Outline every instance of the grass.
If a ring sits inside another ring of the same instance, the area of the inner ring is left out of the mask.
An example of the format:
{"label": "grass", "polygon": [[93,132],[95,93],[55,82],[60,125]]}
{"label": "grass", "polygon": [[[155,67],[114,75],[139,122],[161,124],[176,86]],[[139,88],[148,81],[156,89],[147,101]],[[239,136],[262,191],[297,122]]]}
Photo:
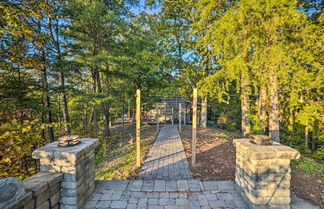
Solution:
{"label": "grass", "polygon": [[[100,147],[97,151],[96,156],[97,169],[96,170],[96,179],[101,180],[110,180],[114,179],[118,180],[131,178],[135,176],[137,171],[136,164],[136,143],[129,143],[129,140],[134,137],[135,130],[131,130],[130,133],[123,135],[125,136],[117,135],[113,136],[107,139],[103,139]],[[147,126],[141,127],[141,161],[143,162],[146,154],[151,146],[155,140],[156,136],[156,126]]]}
{"label": "grass", "polygon": [[324,177],[323,172],[324,174],[324,165],[320,163],[318,163],[314,160],[310,158],[304,157],[301,158],[297,160],[292,160],[292,166],[298,170],[314,175],[319,174],[322,176],[320,177]]}

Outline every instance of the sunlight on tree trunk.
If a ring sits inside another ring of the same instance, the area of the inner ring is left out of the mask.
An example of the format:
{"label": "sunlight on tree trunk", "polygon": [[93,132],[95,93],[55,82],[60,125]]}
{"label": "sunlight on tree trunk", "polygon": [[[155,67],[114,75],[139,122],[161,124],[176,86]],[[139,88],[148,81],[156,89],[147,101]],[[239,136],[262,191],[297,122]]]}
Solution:
{"label": "sunlight on tree trunk", "polygon": [[141,163],[140,155],[141,149],[140,145],[141,143],[141,138],[140,140],[141,134],[141,130],[140,132],[141,124],[141,91],[138,89],[137,88],[136,95],[136,166],[139,167],[140,167]]}
{"label": "sunlight on tree trunk", "polygon": [[202,128],[206,128],[207,126],[207,96],[205,96],[202,101],[201,114],[201,126]]}
{"label": "sunlight on tree trunk", "polygon": [[264,133],[266,131],[267,123],[267,119],[266,104],[267,92],[265,84],[260,87],[259,96],[259,117],[262,129]]}
{"label": "sunlight on tree trunk", "polygon": [[273,141],[280,142],[279,133],[279,116],[278,97],[278,93],[277,78],[275,70],[272,68],[270,69],[269,82],[270,100],[269,104],[270,108],[269,117],[269,133]]}
{"label": "sunlight on tree trunk", "polygon": [[250,112],[249,95],[249,80],[247,72],[246,72],[243,70],[242,69],[241,76],[241,109],[242,119],[241,121],[242,137],[248,137],[250,133],[250,115],[249,117]]}
{"label": "sunlight on tree trunk", "polygon": [[196,162],[196,144],[197,126],[197,90],[195,87],[193,90],[193,102],[192,106],[193,110],[192,121],[192,166],[195,166]]}

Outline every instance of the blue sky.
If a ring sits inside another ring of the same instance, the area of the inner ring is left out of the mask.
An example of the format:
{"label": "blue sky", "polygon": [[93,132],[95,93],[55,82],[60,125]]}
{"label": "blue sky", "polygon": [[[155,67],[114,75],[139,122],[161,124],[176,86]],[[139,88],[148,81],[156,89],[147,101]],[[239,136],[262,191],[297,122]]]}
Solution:
{"label": "blue sky", "polygon": [[145,5],[146,0],[140,0],[140,4],[139,7],[135,7],[131,9],[135,14],[137,14],[144,11],[145,12],[149,14],[153,14],[159,12],[160,10],[160,8],[146,8]]}

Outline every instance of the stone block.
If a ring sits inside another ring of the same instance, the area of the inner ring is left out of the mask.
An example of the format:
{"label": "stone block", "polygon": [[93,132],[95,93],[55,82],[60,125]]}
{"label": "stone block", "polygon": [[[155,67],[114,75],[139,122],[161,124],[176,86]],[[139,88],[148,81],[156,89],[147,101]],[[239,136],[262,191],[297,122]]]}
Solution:
{"label": "stone block", "polygon": [[81,143],[75,146],[69,147],[58,147],[58,142],[54,142],[43,147],[37,149],[32,153],[33,158],[38,159],[46,158],[51,159],[56,158],[54,159],[66,160],[70,162],[75,164],[80,161],[84,159],[85,152],[88,152],[93,149],[99,144],[99,139],[94,139],[88,138],[86,139],[81,139],[80,141]]}
{"label": "stone block", "polygon": [[60,202],[61,194],[62,193],[59,192],[55,193],[56,194],[50,196],[50,203],[51,207],[59,203]]}
{"label": "stone block", "polygon": [[58,192],[60,192],[60,183],[53,185],[49,188],[50,192],[50,194],[51,196],[57,193]]}
{"label": "stone block", "polygon": [[299,159],[300,157],[300,153],[296,150],[288,146],[286,146],[276,142],[274,142],[272,146],[268,146],[270,147],[270,149],[274,150],[276,154],[276,158],[283,159]]}
{"label": "stone block", "polygon": [[57,205],[51,206],[51,209],[60,209],[60,205],[59,204],[55,204]]}
{"label": "stone block", "polygon": [[60,204],[60,209],[78,209],[77,205],[70,205]]}
{"label": "stone block", "polygon": [[[49,209],[50,208],[50,204],[49,200],[48,200],[44,202],[40,205],[35,207],[35,209]],[[37,201],[36,202],[37,204]]]}
{"label": "stone block", "polygon": [[77,204],[77,198],[75,197],[67,197],[61,196],[60,203],[67,205],[73,205]]}
{"label": "stone block", "polygon": [[85,182],[78,180],[80,181],[74,182],[61,182],[61,188],[66,189],[77,189],[78,187],[84,183]]}
{"label": "stone block", "polygon": [[281,197],[290,197],[290,192],[289,188],[285,189],[280,189],[268,190],[268,196]]}
{"label": "stone block", "polygon": [[55,165],[40,165],[40,169],[42,172],[46,172],[59,173],[61,172],[61,166]]}
{"label": "stone block", "polygon": [[0,182],[0,208],[4,207],[9,204],[14,202],[24,197],[26,193],[25,189],[23,186],[23,182],[18,179],[19,178],[10,177],[9,178],[1,179]]}
{"label": "stone block", "polygon": [[83,172],[82,169],[81,165],[77,165],[79,166],[61,166],[61,172],[64,173],[71,174],[75,174],[81,172]]}
{"label": "stone block", "polygon": [[290,197],[274,197],[270,198],[270,199],[268,203],[270,205],[289,205],[291,200]]}
{"label": "stone block", "polygon": [[24,180],[23,183],[24,186],[27,191],[31,191],[34,192],[34,196],[37,196],[42,193],[50,187],[51,187],[54,185],[58,185],[62,179],[63,178],[63,174],[59,173],[52,173],[44,172],[40,172]]}
{"label": "stone block", "polygon": [[24,209],[34,209],[35,207],[35,199],[34,198],[32,199],[25,204],[23,208]]}
{"label": "stone block", "polygon": [[41,179],[37,180],[36,178],[30,179],[25,179],[23,183],[27,191],[32,191],[34,196],[37,196],[42,193],[46,190],[47,190],[49,186],[48,187],[47,181],[41,181]]}
{"label": "stone block", "polygon": [[41,205],[45,202],[49,200],[50,196],[50,190],[48,189],[46,190],[45,191],[41,193],[36,196],[35,195],[36,201],[36,207],[40,206]]}
{"label": "stone block", "polygon": [[24,196],[9,204],[4,208],[19,209],[21,209],[25,205],[31,201],[33,201],[33,193],[31,192],[27,192]]}

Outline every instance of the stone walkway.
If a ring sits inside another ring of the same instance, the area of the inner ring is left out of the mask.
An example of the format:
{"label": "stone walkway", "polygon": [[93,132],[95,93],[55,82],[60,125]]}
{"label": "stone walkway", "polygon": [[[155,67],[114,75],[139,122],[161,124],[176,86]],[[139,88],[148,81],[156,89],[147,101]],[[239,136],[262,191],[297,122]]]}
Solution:
{"label": "stone walkway", "polygon": [[[132,209],[208,209],[212,208],[223,209],[242,209],[247,207],[235,189],[233,181],[202,181],[193,179],[178,131],[176,126],[166,126],[161,129],[157,139],[150,151],[140,171],[139,180],[123,180],[101,181],[96,181],[96,189],[91,199],[84,208],[89,209],[123,208]],[[299,204],[292,203],[292,208],[297,209],[308,209],[309,207],[298,207]]]}
{"label": "stone walkway", "polygon": [[190,209],[195,208],[199,209],[222,208],[234,208],[241,209],[246,208],[244,203],[234,188],[234,183],[231,181],[209,181],[201,182],[200,180],[150,180],[98,181],[97,182],[96,190],[94,195],[85,208],[118,208],[141,209]]}
{"label": "stone walkway", "polygon": [[161,130],[144,163],[140,171],[139,176],[140,179],[153,179],[174,180],[189,179],[193,179],[180,137],[176,126],[164,126]]}

